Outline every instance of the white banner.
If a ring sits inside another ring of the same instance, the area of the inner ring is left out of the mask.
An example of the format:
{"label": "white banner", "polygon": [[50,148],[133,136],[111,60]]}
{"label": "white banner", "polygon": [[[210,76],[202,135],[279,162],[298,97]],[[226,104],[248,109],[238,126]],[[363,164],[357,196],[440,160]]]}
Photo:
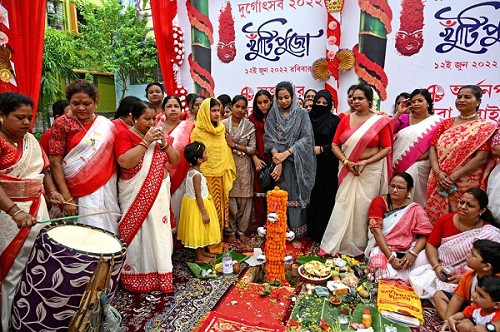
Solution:
{"label": "white banner", "polygon": [[[387,79],[387,98],[381,104],[381,109],[391,113],[395,97],[402,91],[410,92],[416,88],[428,88],[434,96],[436,112],[448,117],[455,113],[454,100],[459,87],[468,84],[478,84],[484,93],[479,116],[496,121],[499,117],[500,97],[499,69],[500,63],[500,1],[454,0],[388,0],[392,18],[388,23],[392,31],[386,36],[385,55],[379,39],[374,45],[377,56],[382,58]],[[215,85],[214,94],[243,94],[251,101],[255,92],[261,89],[271,90],[280,80],[289,80],[297,86],[300,96],[307,88],[324,89],[324,83],[315,81],[310,71],[313,61],[325,57],[327,38],[327,13],[324,0],[306,0],[230,1],[231,11],[229,20],[225,1],[211,0],[208,5],[208,16],[213,28],[213,40],[210,51],[210,72]],[[351,49],[361,43],[366,50],[372,41],[363,38],[367,31],[360,33],[362,15],[359,3],[370,2],[366,0],[346,0],[342,14],[341,49]],[[199,43],[191,35],[191,25],[188,18],[185,1],[178,1],[178,21],[184,31],[186,60]],[[347,110],[346,91],[350,85],[358,83],[358,77],[353,69],[340,73],[339,110]],[[192,71],[189,62],[185,61],[181,68],[182,83],[190,92],[195,90]],[[232,25],[234,21],[234,38],[231,33]]]}

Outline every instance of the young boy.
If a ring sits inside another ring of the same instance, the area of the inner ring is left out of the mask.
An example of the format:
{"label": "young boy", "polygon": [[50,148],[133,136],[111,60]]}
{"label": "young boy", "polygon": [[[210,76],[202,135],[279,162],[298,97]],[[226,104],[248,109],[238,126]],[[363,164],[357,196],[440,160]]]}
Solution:
{"label": "young boy", "polygon": [[457,313],[449,317],[448,322],[451,331],[456,331],[460,332],[465,331],[500,331],[500,277],[494,276],[487,276],[479,278],[475,291],[472,295],[473,304],[465,308],[462,313]]}
{"label": "young boy", "polygon": [[452,294],[442,291],[437,291],[434,296],[435,307],[437,312],[445,321],[441,331],[446,331],[448,327],[447,318],[460,311],[466,306],[470,304],[472,294],[476,286],[478,277],[500,274],[500,243],[489,240],[481,239],[474,241],[472,250],[466,257],[467,265],[471,270],[465,272],[459,282],[454,294]]}

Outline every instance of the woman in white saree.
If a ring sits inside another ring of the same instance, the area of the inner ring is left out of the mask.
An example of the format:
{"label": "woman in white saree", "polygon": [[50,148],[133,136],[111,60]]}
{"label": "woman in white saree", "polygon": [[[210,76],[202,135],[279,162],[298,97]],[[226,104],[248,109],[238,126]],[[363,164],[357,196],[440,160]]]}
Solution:
{"label": "woman in white saree", "polygon": [[66,96],[70,104],[70,112],[58,118],[51,128],[51,134],[49,142],[49,150],[52,173],[57,186],[64,198],[64,203],[62,211],[65,215],[90,214],[97,211],[105,211],[114,213],[96,215],[78,219],[77,222],[101,228],[117,234],[118,219],[116,215],[119,211],[116,183],[116,163],[113,151],[115,136],[115,126],[111,121],[104,117],[95,114],[98,95],[96,88],[86,80],[78,80],[69,84],[66,91]]}
{"label": "woman in white saree", "polygon": [[414,181],[414,188],[410,194],[411,199],[422,206],[425,206],[426,202],[427,185],[430,171],[429,150],[431,141],[439,125],[444,120],[441,116],[433,114],[433,103],[431,95],[427,89],[416,89],[411,94],[409,102],[404,104],[402,102],[397,106],[397,110],[394,116],[395,123],[394,128],[394,143],[393,170],[395,173],[402,172],[406,172],[411,175]]}
{"label": "woman in white saree", "polygon": [[499,118],[496,132],[492,139],[492,143],[491,144],[493,157],[495,157],[497,162],[495,168],[491,172],[488,179],[487,192],[490,199],[488,207],[491,211],[496,221],[500,223],[500,164],[499,160],[500,156],[500,120]]}
{"label": "woman in white saree", "polygon": [[370,86],[365,84],[360,84],[354,90],[352,99],[355,112],[343,117],[337,128],[332,145],[332,150],[339,160],[339,186],[336,197],[336,202],[321,243],[321,254],[327,253],[333,255],[340,253],[355,256],[361,255],[366,247],[368,238],[368,209],[372,200],[383,191],[387,190],[387,184],[391,171],[389,165],[393,164],[388,160],[392,147],[392,137],[389,125],[393,118],[375,114],[370,109],[373,102],[373,92]]}
{"label": "woman in white saree", "polygon": [[27,97],[18,93],[7,92],[0,94],[0,167],[0,273],[1,295],[1,313],[2,321],[1,330],[7,331],[14,294],[34,242],[43,225],[36,222],[50,218],[49,217],[43,193],[45,187],[45,192],[51,203],[58,204],[63,203],[63,198],[56,189],[48,170],[48,159],[35,137],[28,132],[33,116],[33,101]]}
{"label": "woman in white saree", "polygon": [[166,169],[167,161],[174,165],[180,160],[180,155],[167,139],[160,128],[154,127],[156,115],[156,111],[151,103],[137,102],[132,107],[131,111],[134,123],[130,130],[124,131],[118,134],[115,145],[116,154],[121,168],[119,183],[119,198],[121,210],[123,216],[119,224],[119,233],[128,245],[127,255],[121,277],[122,284],[124,289],[131,292],[149,292],[155,290],[159,290],[166,293],[173,291],[171,258],[173,246],[171,221],[170,216],[170,179]]}

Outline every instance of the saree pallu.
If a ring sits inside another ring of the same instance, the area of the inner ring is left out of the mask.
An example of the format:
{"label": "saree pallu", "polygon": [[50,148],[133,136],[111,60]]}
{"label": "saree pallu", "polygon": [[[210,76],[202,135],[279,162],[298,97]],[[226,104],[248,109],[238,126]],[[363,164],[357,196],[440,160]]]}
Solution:
{"label": "saree pallu", "polygon": [[180,161],[175,165],[167,164],[167,168],[169,173],[171,184],[170,188],[171,198],[171,204],[175,220],[179,220],[181,204],[185,191],[185,179],[190,166],[184,156],[184,147],[190,143],[190,136],[194,126],[193,122],[183,120],[167,134],[173,139],[172,145],[180,154]]}
{"label": "saree pallu", "polygon": [[[0,184],[9,197],[17,204],[20,209],[37,217],[37,220],[44,220],[49,218],[48,212],[43,195],[43,176],[42,171],[48,165],[48,161],[44,156],[41,148],[33,135],[28,133],[23,137],[22,155],[16,163],[5,169],[0,170]],[[8,331],[12,302],[22,272],[25,266],[36,238],[43,225],[39,224],[29,228],[18,229],[16,224],[9,215],[0,210],[0,267],[1,303],[2,331]]]}
{"label": "saree pallu", "polygon": [[[422,207],[416,203],[412,203],[400,211],[393,213],[383,219],[382,233],[386,241],[388,248],[392,251],[407,253],[416,243],[416,234],[425,233],[430,234],[432,227]],[[426,257],[424,249],[419,253],[412,266],[408,269],[396,270],[392,267],[384,253],[380,249],[371,231],[368,235],[368,244],[365,250],[365,257],[368,257],[369,261],[368,265],[375,275],[376,279],[400,279],[409,281],[409,272],[421,265],[428,263]],[[405,233],[401,236],[402,231]]]}
{"label": "saree pallu", "polygon": [[401,130],[395,135],[394,142],[394,149],[393,158],[394,162],[393,169],[393,173],[406,172],[411,175],[414,181],[414,187],[410,194],[410,198],[423,207],[426,203],[427,184],[430,171],[430,164],[429,160],[425,160],[417,161],[422,155],[428,151],[434,134],[443,118],[437,115],[432,115],[417,124],[406,127]]}
{"label": "saree pallu", "polygon": [[[442,239],[441,245],[437,248],[438,252],[438,258],[443,267],[452,275],[462,275],[468,268],[466,265],[466,256],[471,251],[474,241],[478,239],[488,239],[493,241],[500,242],[500,230],[494,226],[488,225],[484,226]],[[411,284],[416,293],[423,299],[431,298],[437,290],[452,292],[456,289],[457,284],[446,283],[438,279],[431,265],[427,262],[426,264],[414,269],[409,275]]]}
{"label": "saree pallu", "polygon": [[[80,209],[79,214],[92,213],[92,210],[101,211],[120,212],[116,188],[117,175],[114,149],[115,128],[112,122],[101,116],[97,116],[92,124],[72,137],[68,145],[68,152],[62,162],[65,179],[69,190],[78,205],[84,206],[90,209],[89,211]],[[118,217],[110,213],[78,219],[78,222],[107,230],[117,234]]]}
{"label": "saree pallu", "polygon": [[[355,256],[363,254],[368,238],[368,210],[372,200],[386,190],[390,171],[388,158],[383,158],[377,162],[367,165],[362,173],[357,177],[345,166],[339,161],[339,186],[336,197],[336,202],[321,242],[321,249],[325,252],[333,255],[340,253]],[[343,154],[351,161],[357,161],[367,145],[378,132],[391,121],[390,117],[374,115],[357,128],[351,129],[342,134],[341,138]]]}
{"label": "saree pallu", "polygon": [[[442,133],[436,145],[437,157],[439,165],[439,169],[445,173],[450,174],[464,165],[473,158],[475,153],[493,134],[496,129],[495,125],[485,120],[475,120],[456,126],[454,126]],[[485,187],[484,179],[485,165],[473,172],[456,180],[455,183],[458,189],[455,193],[451,194],[447,197],[440,195],[437,191],[439,187],[434,172],[431,172],[427,188],[426,210],[432,222],[436,221],[442,216],[451,212],[455,212],[457,207],[458,201],[467,189],[475,187]]]}
{"label": "saree pallu", "polygon": [[488,183],[487,190],[489,201],[488,207],[492,213],[494,218],[498,223],[500,220],[500,163],[498,163],[490,174],[488,178]]}
{"label": "saree pallu", "polygon": [[122,209],[123,217],[119,225],[120,236],[124,239],[128,246],[127,255],[121,277],[123,288],[131,292],[149,292],[155,290],[159,290],[166,293],[173,291],[172,272],[172,263],[171,258],[173,247],[172,231],[170,221],[170,180],[168,176],[164,179],[164,157],[154,141],[148,148],[144,156],[142,166],[138,173],[130,179],[126,180],[119,179],[119,191],[120,205]]}

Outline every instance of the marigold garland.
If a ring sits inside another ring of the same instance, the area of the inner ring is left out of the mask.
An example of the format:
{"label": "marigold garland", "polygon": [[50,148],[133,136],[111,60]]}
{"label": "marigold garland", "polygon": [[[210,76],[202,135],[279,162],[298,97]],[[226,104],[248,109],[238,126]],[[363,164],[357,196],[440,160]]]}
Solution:
{"label": "marigold garland", "polygon": [[195,7],[191,5],[189,0],[186,3],[186,7],[190,24],[200,31],[206,34],[209,39],[211,45],[213,43],[213,27],[209,19],[204,15],[198,11]]}
{"label": "marigold garland", "polygon": [[[265,250],[266,260],[265,266],[266,272],[266,278],[268,282],[278,280],[286,284],[285,273],[285,266],[284,261],[286,240],[287,218],[286,214],[288,198],[288,193],[275,186],[274,190],[268,191],[267,196],[268,216],[270,216],[266,224],[267,233],[266,234],[266,252]],[[272,214],[277,214],[275,219]]]}
{"label": "marigold garland", "polygon": [[359,52],[359,46],[358,44],[353,48],[353,52],[356,60],[355,71],[358,76],[359,77],[369,84],[374,86],[381,96],[382,100],[386,100],[387,96],[386,88],[388,84],[388,79],[383,67],[372,61],[364,54]]}
{"label": "marigold garland", "polygon": [[386,0],[358,0],[359,5],[361,10],[367,12],[372,16],[378,18],[383,24],[386,30],[386,34],[390,34],[392,31],[391,23],[392,19],[392,11]]}

